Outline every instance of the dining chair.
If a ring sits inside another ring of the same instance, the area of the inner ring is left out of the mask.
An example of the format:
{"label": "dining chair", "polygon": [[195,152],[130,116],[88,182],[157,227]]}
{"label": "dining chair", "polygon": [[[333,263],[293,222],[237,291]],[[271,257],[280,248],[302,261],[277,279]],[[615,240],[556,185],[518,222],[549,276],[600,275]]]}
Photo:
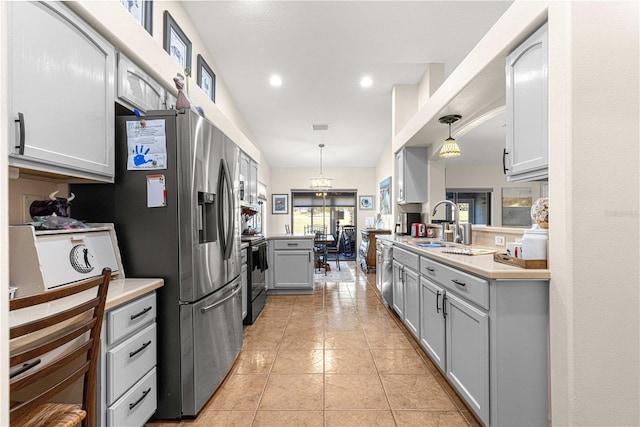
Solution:
{"label": "dining chair", "polygon": [[343,252],[346,255],[352,255],[354,251],[355,239],[355,226],[349,225],[342,226]]}
{"label": "dining chair", "polygon": [[[15,325],[10,328],[10,406],[10,422],[12,426],[31,427],[74,426],[83,421],[86,427],[96,426],[96,383],[101,329],[111,270],[105,267],[100,276],[47,292],[13,299],[9,301],[12,321]],[[58,394],[83,378],[82,404],[55,403],[51,402]]]}
{"label": "dining chair", "polygon": [[321,231],[316,231],[314,235],[314,251],[315,267],[319,270],[323,267],[326,275],[327,271],[327,236],[325,232]]}
{"label": "dining chair", "polygon": [[334,237],[334,241],[326,244],[327,260],[329,262],[329,255],[332,254],[335,256],[334,259],[336,262],[337,267],[339,271],[341,270],[340,265],[340,241],[341,243],[342,230],[338,230],[337,234]]}

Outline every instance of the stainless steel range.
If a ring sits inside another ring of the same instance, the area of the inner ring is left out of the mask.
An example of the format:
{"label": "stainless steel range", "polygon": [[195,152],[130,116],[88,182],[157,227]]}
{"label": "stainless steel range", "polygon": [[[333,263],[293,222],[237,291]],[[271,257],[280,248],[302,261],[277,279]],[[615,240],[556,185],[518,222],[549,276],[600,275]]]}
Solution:
{"label": "stainless steel range", "polygon": [[268,267],[267,252],[267,241],[262,235],[242,235],[242,241],[249,244],[248,250],[248,268],[247,289],[245,290],[247,294],[247,314],[244,320],[244,324],[253,324],[264,307],[267,299],[266,284],[266,279]]}

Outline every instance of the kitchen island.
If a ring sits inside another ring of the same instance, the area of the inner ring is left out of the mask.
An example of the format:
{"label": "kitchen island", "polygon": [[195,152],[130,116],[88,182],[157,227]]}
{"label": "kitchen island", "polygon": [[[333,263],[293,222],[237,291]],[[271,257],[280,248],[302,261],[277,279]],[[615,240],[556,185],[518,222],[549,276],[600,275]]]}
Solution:
{"label": "kitchen island", "polygon": [[548,411],[549,269],[522,269],[493,261],[493,253],[473,256],[444,253],[449,247],[419,247],[419,243],[433,242],[433,239],[420,239],[403,236],[378,236],[393,243],[393,308],[407,329],[442,372],[451,385],[485,426],[547,425]]}

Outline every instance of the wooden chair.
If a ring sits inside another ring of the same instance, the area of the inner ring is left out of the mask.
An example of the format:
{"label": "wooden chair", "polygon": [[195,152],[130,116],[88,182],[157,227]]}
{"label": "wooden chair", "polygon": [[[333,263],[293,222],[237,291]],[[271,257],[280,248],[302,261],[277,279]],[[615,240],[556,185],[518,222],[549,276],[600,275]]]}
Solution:
{"label": "wooden chair", "polygon": [[[96,423],[96,383],[101,329],[111,269],[105,268],[100,276],[44,293],[9,300],[10,312],[26,308],[25,312],[15,312],[12,316],[22,316],[32,319],[10,328],[10,338],[13,348],[10,353],[10,422],[12,426],[30,427],[41,426],[73,426],[84,420],[85,427],[93,427]],[[51,399],[75,383],[84,376],[82,404],[49,403]],[[63,308],[52,314],[47,313],[51,308],[50,302],[58,299]],[[72,297],[66,301],[59,299]],[[86,290],[86,294],[78,295]]]}
{"label": "wooden chair", "polygon": [[322,231],[316,231],[314,237],[314,249],[315,267],[319,270],[323,267],[325,270],[325,275],[327,269],[326,265],[327,261],[327,235]]}
{"label": "wooden chair", "polygon": [[342,227],[343,237],[343,253],[346,255],[353,255],[354,251],[355,241],[355,226],[346,226],[348,225]]}

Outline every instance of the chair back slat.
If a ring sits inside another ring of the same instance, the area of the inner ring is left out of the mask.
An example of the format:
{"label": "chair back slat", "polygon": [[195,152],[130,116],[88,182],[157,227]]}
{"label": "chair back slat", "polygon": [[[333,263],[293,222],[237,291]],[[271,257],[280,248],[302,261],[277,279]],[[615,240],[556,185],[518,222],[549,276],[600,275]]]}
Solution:
{"label": "chair back slat", "polygon": [[80,315],[97,306],[100,302],[99,298],[94,298],[78,306],[42,318],[37,320],[26,323],[22,325],[11,328],[10,335],[10,339],[17,338],[32,333],[73,318]]}
{"label": "chair back slat", "polygon": [[10,366],[14,366],[35,358],[51,351],[81,336],[92,328],[97,320],[89,317],[88,322],[84,322],[77,327],[54,340],[48,340],[43,343],[31,348],[29,348],[13,353],[10,358]]}
{"label": "chair back slat", "polygon": [[[24,314],[37,313],[33,307],[63,298],[72,297],[77,299],[75,305],[55,313],[10,328],[10,339],[17,339],[10,355],[11,371],[16,372],[24,362],[32,362],[34,367],[27,366],[25,371],[10,379],[10,415],[11,423],[45,403],[76,382],[84,377],[83,399],[82,408],[86,411],[85,426],[94,427],[96,418],[96,383],[100,336],[111,270],[105,267],[100,276],[40,294],[10,300],[10,310],[30,309]],[[97,288],[97,294],[76,295],[93,288]],[[68,306],[76,301],[72,299],[60,303]],[[40,363],[34,363],[34,358],[40,358]]]}

